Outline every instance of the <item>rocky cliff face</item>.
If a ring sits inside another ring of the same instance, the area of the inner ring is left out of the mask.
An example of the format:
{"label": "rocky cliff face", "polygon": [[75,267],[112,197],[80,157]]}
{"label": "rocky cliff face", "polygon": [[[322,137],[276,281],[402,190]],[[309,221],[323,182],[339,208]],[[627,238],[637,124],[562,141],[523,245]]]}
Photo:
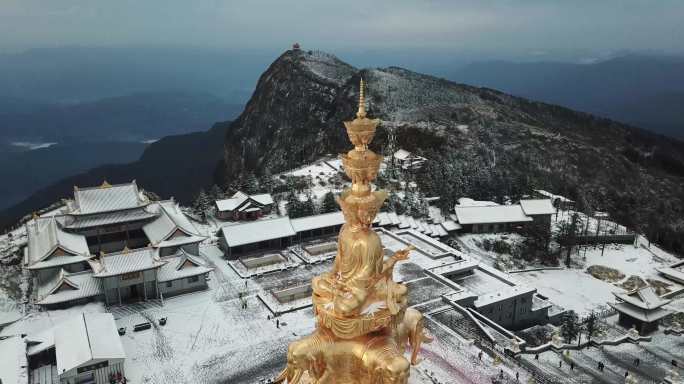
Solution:
{"label": "rocky cliff face", "polygon": [[359,77],[366,79],[369,115],[383,120],[374,142],[380,152],[386,140],[386,129],[394,129],[400,147],[423,154],[431,161],[417,180],[428,192],[441,194],[445,208],[463,194],[485,198],[529,192],[531,188],[547,188],[577,199],[586,209],[607,210],[624,223],[668,242],[668,248],[682,250],[684,227],[684,143],[611,121],[560,107],[511,96],[489,89],[467,86],[393,67],[378,69],[357,69],[328,54],[317,52],[287,51],[276,60],[261,77],[254,93],[241,116],[230,126],[226,137],[223,170],[217,181],[223,183],[246,171],[275,172],[296,167],[323,155],[340,152],[348,148],[342,121],[351,119],[356,109]]}

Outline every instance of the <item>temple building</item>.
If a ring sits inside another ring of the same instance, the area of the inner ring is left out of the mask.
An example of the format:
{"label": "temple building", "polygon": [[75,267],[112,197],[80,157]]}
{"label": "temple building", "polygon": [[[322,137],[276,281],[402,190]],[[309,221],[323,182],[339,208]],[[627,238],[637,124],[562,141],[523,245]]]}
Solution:
{"label": "temple building", "polygon": [[66,213],[59,218],[63,228],[72,232],[85,236],[91,253],[95,254],[101,251],[110,252],[120,250],[125,246],[136,248],[147,245],[148,241],[143,232],[142,227],[147,223],[155,219],[157,215],[146,209],[151,202],[138,188],[136,182],[115,185],[111,185],[105,181],[101,186],[85,188],[74,187],[74,199],[67,203]]}
{"label": "temple building", "polygon": [[616,298],[616,303],[609,303],[609,305],[619,313],[619,323],[627,328],[634,328],[642,334],[647,334],[657,329],[659,321],[663,318],[673,313],[673,311],[664,307],[672,301],[670,300],[661,298],[650,285],[628,292],[614,292],[613,294]]}
{"label": "temple building", "polygon": [[403,149],[399,149],[393,154],[393,158],[401,169],[406,170],[416,170],[420,169],[427,160],[426,158],[416,155],[408,151]]}
{"label": "temple building", "polygon": [[230,220],[234,221],[245,220],[254,220],[270,213],[273,207],[274,201],[270,194],[262,194],[248,195],[238,190],[230,199],[218,200],[215,202],[216,208],[216,217],[222,220]]}
{"label": "temple building", "polygon": [[458,224],[462,227],[462,232],[481,233],[514,232],[522,229],[526,226],[533,225],[550,232],[551,220],[551,215],[557,212],[549,199],[521,199],[518,204],[502,205],[489,201],[477,201],[467,198],[460,198],[454,210]]}
{"label": "temple building", "polygon": [[160,298],[207,287],[206,275],[212,270],[204,265],[199,252],[199,243],[205,240],[174,200],[162,201],[151,201],[139,191],[135,182],[117,185],[111,185],[105,182],[98,188],[74,188],[74,200],[67,203],[66,212],[49,217],[36,218],[33,223],[27,225],[28,245],[25,249],[24,266],[34,277],[34,303],[50,307],[63,307],[101,299],[107,305],[119,305],[130,302]]}

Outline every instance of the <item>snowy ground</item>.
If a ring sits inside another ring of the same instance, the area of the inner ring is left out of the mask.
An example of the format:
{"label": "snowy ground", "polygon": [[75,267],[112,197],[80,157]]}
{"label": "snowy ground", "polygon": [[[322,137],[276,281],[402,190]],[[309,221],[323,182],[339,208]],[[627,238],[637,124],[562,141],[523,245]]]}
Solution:
{"label": "snowy ground", "polygon": [[[678,259],[660,250],[653,252],[654,244],[649,250],[646,246],[620,245],[607,245],[602,256],[600,247],[581,247],[578,256],[575,252],[574,257],[580,266],[572,269],[544,270],[518,273],[514,275],[519,279],[537,287],[540,293],[548,297],[555,303],[568,309],[572,309],[580,313],[585,313],[615,300],[611,292],[624,291],[618,285],[631,276],[638,276],[644,279],[653,279],[669,283],[672,290],[680,289],[684,287],[661,277],[655,269],[671,264]],[[593,265],[602,265],[617,269],[625,274],[625,279],[614,283],[606,282],[595,278],[586,272],[586,268]]]}
{"label": "snowy ground", "polygon": [[[551,301],[565,308],[574,310],[581,314],[605,307],[607,302],[615,302],[612,292],[625,290],[618,286],[632,276],[637,276],[644,280],[651,279],[670,284],[668,289],[673,290],[683,289],[684,287],[666,279],[659,274],[656,269],[670,265],[680,259],[651,244],[649,249],[647,239],[639,237],[636,245],[609,244],[604,247],[598,246],[577,246],[572,253],[572,268],[550,268],[532,263],[522,263],[513,269],[531,269],[527,272],[518,272],[513,275],[523,283],[536,287],[541,294],[548,297]],[[494,266],[500,256],[495,252],[482,249],[481,245],[484,240],[494,241],[503,240],[514,246],[522,240],[522,236],[515,234],[465,234],[457,237],[458,243],[474,257],[479,258],[481,262]],[[626,276],[622,280],[611,283],[597,279],[586,272],[587,268],[596,265],[605,266],[619,270]],[[611,229],[624,230],[624,228],[604,219],[600,230]],[[589,218],[589,232],[595,231],[598,223],[597,219]],[[561,211],[555,223],[568,219],[570,213]]]}
{"label": "snowy ground", "polygon": [[330,157],[321,159],[313,163],[297,169],[283,173],[283,175],[289,176],[304,177],[308,178],[310,181],[312,195],[320,201],[327,192],[339,193],[342,189],[342,185],[335,185],[332,179],[339,175],[342,170],[341,159]]}

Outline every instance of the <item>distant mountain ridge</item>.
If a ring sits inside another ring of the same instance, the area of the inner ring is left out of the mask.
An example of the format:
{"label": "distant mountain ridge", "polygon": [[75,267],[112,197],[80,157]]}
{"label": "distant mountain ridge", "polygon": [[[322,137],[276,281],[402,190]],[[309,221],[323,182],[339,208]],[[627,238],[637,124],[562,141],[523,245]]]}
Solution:
{"label": "distant mountain ridge", "polygon": [[449,78],[459,82],[496,89],[519,96],[560,105],[618,120],[674,137],[684,138],[684,57],[647,55],[628,55],[590,64],[578,64],[547,62],[518,63],[502,61],[476,62],[450,74]]}
{"label": "distant mountain ridge", "polygon": [[141,46],[82,47],[72,46],[33,49],[18,53],[0,54],[0,73],[12,75],[0,77],[0,96],[49,103],[74,103],[87,102],[109,97],[144,92],[156,92],[170,90],[180,90],[191,93],[210,93],[232,104],[243,104],[250,94],[261,69],[272,59],[268,53],[252,53],[246,50],[234,51],[217,50],[194,47],[145,45]]}
{"label": "distant mountain ridge", "polygon": [[242,114],[229,127],[225,140],[223,174],[215,182],[222,184],[251,171],[276,173],[314,160],[319,156],[348,150],[349,146],[342,122],[354,117],[359,80],[362,76],[368,84],[367,97],[370,115],[383,120],[373,143],[376,151],[381,152],[386,141],[386,130],[394,129],[400,146],[428,157],[427,169],[416,177],[426,192],[441,197],[440,204],[450,210],[458,197],[466,196],[490,199],[530,192],[532,188],[548,189],[578,200],[583,209],[606,210],[622,223],[646,233],[669,248],[684,254],[684,142],[668,138],[609,120],[557,106],[511,96],[495,90],[464,85],[398,68],[357,69],[329,54],[313,51],[290,50],[281,55],[260,78],[255,91]]}
{"label": "distant mountain ridge", "polygon": [[47,206],[63,198],[67,198],[73,195],[73,186],[89,186],[100,185],[105,179],[111,183],[123,183],[136,179],[139,186],[167,198],[172,196],[184,203],[190,202],[201,186],[211,185],[222,156],[222,145],[229,122],[215,124],[209,131],[192,133],[165,137],[154,143],[148,145],[138,160],[127,164],[103,165],[75,175],[64,178],[28,196],[22,201],[6,209],[0,211],[0,228],[6,228],[14,224],[22,217],[36,210]]}
{"label": "distant mountain ridge", "polygon": [[[29,101],[6,98],[0,99],[0,143],[23,141],[69,143],[83,142],[124,141],[139,141],[159,138],[164,136],[204,130],[214,122],[234,118],[242,109],[241,105],[230,104],[210,94],[175,91],[145,92],[106,98],[93,101],[73,104],[53,104],[39,103],[33,104]],[[8,107],[3,107],[2,102],[6,102]]]}
{"label": "distant mountain ridge", "polygon": [[172,195],[187,203],[200,187],[223,185],[251,173],[278,172],[294,168],[323,156],[349,150],[349,144],[342,122],[353,118],[357,105],[359,79],[363,77],[368,84],[367,97],[369,115],[382,119],[372,148],[382,154],[389,129],[395,132],[399,146],[425,156],[428,160],[416,179],[425,193],[441,197],[439,204],[450,211],[457,198],[467,196],[478,199],[496,199],[528,193],[534,188],[548,189],[577,200],[582,209],[606,210],[621,223],[645,233],[671,250],[684,254],[684,143],[613,121],[561,107],[512,96],[493,90],[460,84],[395,67],[370,69],[358,69],[325,52],[289,50],[276,59],[261,76],[253,95],[240,115],[234,122],[217,124],[208,133],[167,138],[150,146],[139,161],[130,165],[99,168],[44,189],[0,216],[14,218],[69,194],[73,185],[97,185],[106,177],[113,183],[136,178],[140,185],[165,197]]}
{"label": "distant mountain ridge", "polygon": [[33,150],[8,152],[0,152],[0,179],[8,182],[0,184],[0,209],[6,208],[21,201],[41,188],[48,186],[66,177],[80,173],[103,164],[123,164],[136,161],[146,148],[147,144],[136,142],[99,142],[84,144],[58,144],[45,148]]}

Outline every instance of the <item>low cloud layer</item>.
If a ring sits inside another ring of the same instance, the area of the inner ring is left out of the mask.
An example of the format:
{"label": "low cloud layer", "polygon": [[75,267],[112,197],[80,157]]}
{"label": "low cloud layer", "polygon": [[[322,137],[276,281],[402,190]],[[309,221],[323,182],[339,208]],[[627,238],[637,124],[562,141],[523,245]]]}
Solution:
{"label": "low cloud layer", "polygon": [[306,46],[335,51],[387,50],[434,51],[492,57],[544,58],[573,57],[579,60],[590,60],[619,51],[658,51],[670,53],[684,53],[684,22],[684,2],[680,0],[641,1],[637,0],[583,0],[561,1],[535,0],[417,0],[339,1],[299,0],[295,1],[265,0],[222,1],[216,0],[116,0],[0,0],[0,51],[19,51],[35,47],[152,44],[187,45],[225,49],[260,50],[281,50],[297,40]]}

